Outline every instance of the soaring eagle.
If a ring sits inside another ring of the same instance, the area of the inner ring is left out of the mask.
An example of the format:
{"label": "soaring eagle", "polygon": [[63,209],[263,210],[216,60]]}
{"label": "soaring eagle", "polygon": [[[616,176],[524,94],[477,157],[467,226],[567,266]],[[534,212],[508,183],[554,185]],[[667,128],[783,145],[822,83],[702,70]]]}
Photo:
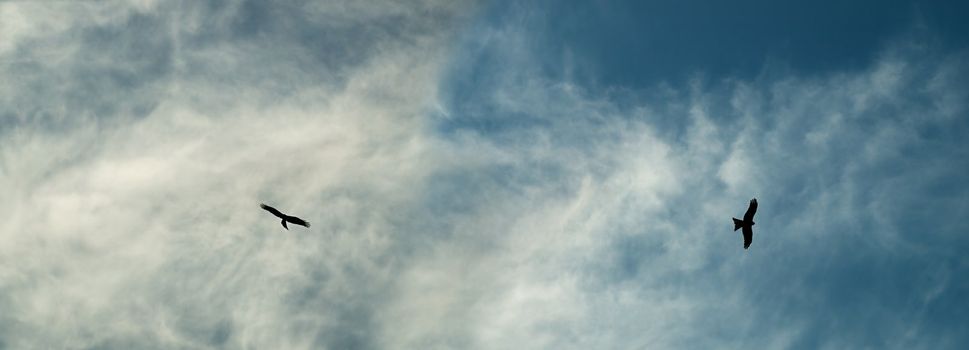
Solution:
{"label": "soaring eagle", "polygon": [[304,220],[294,216],[285,215],[276,209],[265,204],[260,204],[260,207],[265,210],[282,219],[281,223],[283,227],[288,230],[287,223],[288,222],[306,227],[310,227],[310,223]]}
{"label": "soaring eagle", "polygon": [[742,228],[742,231],[744,239],[744,248],[747,249],[750,245],[752,241],[752,226],[755,225],[753,218],[756,212],[758,205],[756,198],[750,200],[748,208],[742,221],[734,217],[733,220],[735,227],[735,231]]}

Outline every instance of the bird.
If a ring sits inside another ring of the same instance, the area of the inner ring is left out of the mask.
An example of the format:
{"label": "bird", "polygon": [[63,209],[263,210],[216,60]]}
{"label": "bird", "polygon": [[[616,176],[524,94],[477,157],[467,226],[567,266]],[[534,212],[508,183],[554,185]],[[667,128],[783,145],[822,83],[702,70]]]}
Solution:
{"label": "bird", "polygon": [[261,203],[260,207],[265,210],[282,219],[281,223],[284,228],[288,230],[287,223],[288,222],[306,227],[310,227],[310,223],[300,218],[293,216],[286,215],[282,213],[278,210],[270,206]]}
{"label": "bird", "polygon": [[749,206],[742,220],[736,218],[732,218],[735,226],[734,232],[735,230],[742,229],[744,240],[744,250],[748,249],[752,241],[752,226],[755,225],[753,218],[757,210],[758,204],[756,198],[752,198],[749,203]]}

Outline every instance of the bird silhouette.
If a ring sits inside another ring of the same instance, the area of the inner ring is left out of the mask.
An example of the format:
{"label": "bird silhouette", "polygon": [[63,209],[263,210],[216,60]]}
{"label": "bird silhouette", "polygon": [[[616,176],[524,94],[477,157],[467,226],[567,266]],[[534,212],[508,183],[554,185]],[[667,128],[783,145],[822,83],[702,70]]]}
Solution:
{"label": "bird silhouette", "polygon": [[272,207],[265,204],[260,204],[260,207],[265,210],[282,219],[281,223],[284,228],[288,230],[287,223],[288,222],[306,227],[310,227],[310,223],[304,220],[294,216],[285,215],[278,210]]}
{"label": "bird silhouette", "polygon": [[756,198],[750,200],[748,209],[744,216],[743,221],[732,217],[735,227],[734,231],[741,228],[744,238],[744,249],[747,249],[750,245],[752,241],[752,226],[755,225],[753,218],[757,210],[758,204]]}

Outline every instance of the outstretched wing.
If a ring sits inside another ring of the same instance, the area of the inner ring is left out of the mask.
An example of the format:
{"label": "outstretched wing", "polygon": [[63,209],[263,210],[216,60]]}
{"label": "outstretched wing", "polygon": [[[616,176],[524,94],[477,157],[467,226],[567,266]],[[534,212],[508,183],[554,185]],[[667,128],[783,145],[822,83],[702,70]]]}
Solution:
{"label": "outstretched wing", "polygon": [[310,227],[310,223],[300,218],[292,216],[286,216],[285,220],[294,224],[299,225],[306,227]]}
{"label": "outstretched wing", "polygon": [[287,217],[286,216],[276,209],[272,207],[265,204],[260,204],[260,207],[278,217],[285,219]]}
{"label": "outstretched wing", "polygon": [[752,241],[752,230],[751,226],[743,226],[742,231],[744,239],[744,249],[747,249],[750,245]]}
{"label": "outstretched wing", "polygon": [[758,204],[756,198],[750,200],[750,203],[747,211],[744,216],[744,221],[748,222],[752,222],[755,214],[757,210]]}

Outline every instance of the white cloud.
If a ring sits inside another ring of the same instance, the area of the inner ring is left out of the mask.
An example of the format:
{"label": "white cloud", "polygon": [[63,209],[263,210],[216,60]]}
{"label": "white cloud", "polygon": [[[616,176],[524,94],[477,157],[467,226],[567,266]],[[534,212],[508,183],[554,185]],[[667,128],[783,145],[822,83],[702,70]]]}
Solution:
{"label": "white cloud", "polygon": [[[182,41],[173,45],[175,61],[202,67],[229,66],[215,75],[184,75],[190,69],[177,65],[155,88],[133,92],[155,106],[145,115],[127,115],[115,108],[93,110],[114,115],[76,116],[70,108],[50,108],[73,89],[98,89],[99,101],[125,96],[124,88],[73,74],[93,66],[107,74],[126,68],[121,57],[96,52],[99,43],[89,42],[53,61],[30,50],[33,39],[71,42],[70,36],[93,31],[112,32],[115,25],[143,15],[153,18],[179,18],[179,11],[124,15],[114,22],[76,20],[58,31],[18,33],[24,53],[3,53],[4,71],[28,79],[4,82],[6,107],[2,143],[2,185],[11,202],[5,206],[3,292],[5,311],[2,334],[5,344],[15,347],[232,347],[309,348],[370,340],[379,329],[365,328],[358,334],[343,334],[368,325],[342,319],[356,312],[328,310],[356,303],[362,313],[373,313],[380,304],[358,289],[380,289],[400,267],[384,265],[393,260],[399,210],[415,200],[434,154],[428,148],[421,114],[433,100],[446,33],[460,7],[451,5],[439,10],[427,4],[435,18],[426,18],[419,7],[407,7],[412,12],[383,15],[371,8],[376,21],[391,15],[401,25],[418,25],[397,34],[419,36],[405,45],[380,34],[350,45],[375,45],[381,47],[363,61],[344,64],[345,77],[342,86],[312,78],[292,80],[308,63],[251,59],[268,53],[241,43],[213,41],[211,46],[185,42],[185,34],[149,33],[162,42],[181,36]],[[313,230],[284,231],[256,205],[265,200],[314,222]],[[27,61],[44,67],[27,77],[16,62]],[[300,41],[275,43],[279,50],[300,50]],[[55,89],[57,76],[68,76],[67,89]],[[53,119],[32,118],[31,110],[45,110]],[[126,37],[109,45],[118,47],[143,38]],[[56,15],[71,16],[75,13],[48,6]],[[347,26],[381,25],[365,19]],[[79,101],[69,107],[85,107],[97,101]],[[135,64],[132,75],[150,75]],[[45,87],[40,91],[22,91],[33,84]],[[319,16],[343,16],[319,9]],[[266,82],[266,71],[280,73]],[[326,329],[335,330],[331,338],[322,337]],[[82,61],[91,56],[104,62]]]}
{"label": "white cloud", "polygon": [[[0,47],[0,73],[24,79],[0,82],[0,188],[7,199],[0,208],[0,308],[0,344],[16,347],[210,348],[568,348],[789,347],[816,331],[817,319],[785,315],[760,304],[798,310],[780,298],[830,301],[794,288],[812,281],[781,268],[823,273],[827,262],[843,258],[832,237],[861,234],[897,255],[914,250],[892,218],[916,188],[885,194],[895,182],[932,186],[912,179],[946,172],[944,163],[914,159],[909,150],[927,147],[923,157],[937,157],[919,128],[964,128],[964,83],[948,75],[966,73],[963,62],[946,57],[891,54],[867,71],[827,76],[729,83],[725,89],[709,89],[697,81],[688,93],[673,92],[629,105],[566,81],[551,81],[537,72],[538,55],[515,27],[491,32],[478,50],[501,50],[487,92],[467,110],[440,100],[442,75],[454,54],[452,33],[473,5],[426,1],[382,6],[352,2],[273,7],[279,17],[248,23],[246,5],[138,3],[133,10],[85,5],[86,17],[56,6],[0,4],[2,19],[32,10],[75,19],[48,30],[39,19],[7,22],[16,43]],[[728,217],[741,215],[750,196],[762,199],[753,249],[745,253]],[[256,205],[263,200],[310,221],[313,228],[285,231]],[[511,127],[490,129],[460,126],[441,131],[440,125],[476,118]],[[168,59],[140,58],[141,48],[105,55],[142,39],[152,38],[146,49]],[[879,168],[900,161],[926,168],[890,176]],[[851,347],[865,342],[845,335],[818,346]],[[922,304],[944,299],[935,282]],[[147,23],[136,35],[121,35],[125,26]],[[657,120],[683,125],[682,134],[656,124]],[[89,32],[112,33],[81,40],[72,35]],[[768,321],[777,326],[765,335],[758,331]],[[67,46],[53,58],[40,53]]]}

